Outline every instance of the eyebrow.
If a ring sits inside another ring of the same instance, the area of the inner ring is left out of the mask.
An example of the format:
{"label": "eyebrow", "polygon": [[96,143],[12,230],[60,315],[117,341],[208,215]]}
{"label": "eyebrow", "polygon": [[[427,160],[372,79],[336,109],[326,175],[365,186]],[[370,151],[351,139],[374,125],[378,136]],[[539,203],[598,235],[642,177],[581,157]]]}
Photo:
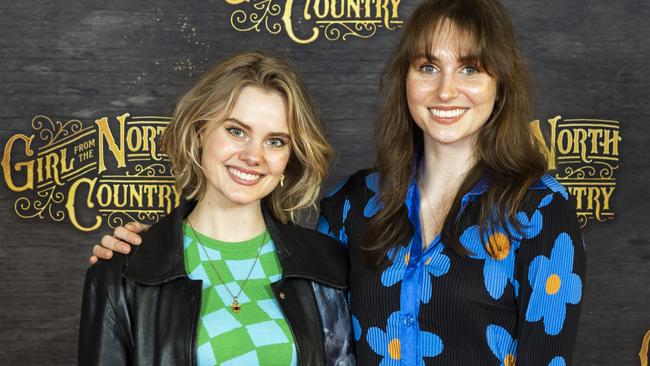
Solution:
{"label": "eyebrow", "polygon": [[[458,58],[458,61],[463,64],[480,64],[480,60],[479,59],[476,55],[470,54],[466,54]],[[436,56],[432,55],[430,55],[430,57],[425,54],[418,54],[414,57],[414,61],[420,60],[421,59],[425,59],[428,61],[433,62],[435,63],[440,61]]]}
{"label": "eyebrow", "polygon": [[[236,123],[240,125],[246,129],[246,130],[251,131],[252,127],[248,124],[238,119],[233,117],[229,117],[224,121],[228,121]],[[282,132],[272,132],[268,134],[271,136],[279,137],[283,137],[287,139],[290,139],[290,135],[288,133]]]}

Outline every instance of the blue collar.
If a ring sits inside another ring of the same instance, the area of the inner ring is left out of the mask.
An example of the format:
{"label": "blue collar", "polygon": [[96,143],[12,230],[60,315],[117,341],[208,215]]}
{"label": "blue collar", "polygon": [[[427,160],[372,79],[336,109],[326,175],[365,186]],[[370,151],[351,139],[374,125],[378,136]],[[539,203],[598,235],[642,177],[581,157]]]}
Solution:
{"label": "blue collar", "polygon": [[[416,235],[420,235],[419,221],[420,201],[420,192],[417,183],[417,174],[415,171],[411,179],[407,193],[405,202],[408,210],[408,216],[411,222],[416,229]],[[456,219],[459,219],[466,207],[468,203],[484,193],[489,189],[490,177],[486,174],[477,182],[471,190],[462,197],[461,206]]]}
{"label": "blue collar", "polygon": [[481,178],[474,186],[465,196],[477,196],[481,195],[487,191],[489,187],[490,179],[489,175],[485,173]]}
{"label": "blue collar", "polygon": [[[481,178],[474,186],[469,192],[464,195],[464,198],[470,196],[477,196],[481,195],[487,191],[491,180],[489,175],[485,173]],[[417,171],[412,174],[410,185],[409,183],[409,189],[417,189],[419,194],[419,188],[417,185]]]}

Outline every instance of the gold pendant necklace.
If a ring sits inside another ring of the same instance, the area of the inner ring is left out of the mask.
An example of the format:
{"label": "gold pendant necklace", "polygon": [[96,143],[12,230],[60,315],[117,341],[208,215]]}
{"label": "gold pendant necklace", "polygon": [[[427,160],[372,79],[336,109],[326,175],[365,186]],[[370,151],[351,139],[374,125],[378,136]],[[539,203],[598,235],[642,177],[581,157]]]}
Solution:
{"label": "gold pendant necklace", "polygon": [[226,290],[233,299],[231,306],[231,310],[235,313],[239,313],[241,309],[241,305],[238,301],[239,296],[242,294],[243,290],[247,283],[258,261],[261,251],[262,246],[264,245],[267,234],[267,229],[266,227],[253,264],[249,271],[247,276],[244,281],[237,295],[234,295],[230,290],[212,262],[212,260],[209,256],[205,248],[204,244],[200,241],[199,236],[195,230],[189,219],[185,219],[195,236],[207,259],[208,259],[210,266],[216,274],[218,278],[223,285]]}

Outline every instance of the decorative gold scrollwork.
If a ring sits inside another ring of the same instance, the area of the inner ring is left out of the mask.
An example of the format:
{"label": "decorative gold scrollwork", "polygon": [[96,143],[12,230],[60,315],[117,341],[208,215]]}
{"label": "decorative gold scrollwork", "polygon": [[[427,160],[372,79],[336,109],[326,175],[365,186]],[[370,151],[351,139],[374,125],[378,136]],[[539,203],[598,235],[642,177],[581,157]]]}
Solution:
{"label": "decorative gold scrollwork", "polygon": [[49,117],[42,115],[37,115],[32,120],[32,128],[37,131],[40,139],[46,143],[41,149],[45,148],[54,144],[58,141],[75,133],[80,131],[83,127],[82,122],[76,119],[70,120],[65,123],[58,121],[52,121]]}
{"label": "decorative gold scrollwork", "polygon": [[347,40],[347,38],[351,36],[366,39],[371,37],[377,32],[377,24],[373,22],[367,22],[361,21],[359,22],[352,23],[352,26],[344,22],[331,22],[327,24],[324,31],[326,39],[331,41],[342,40]]}
{"label": "decorative gold scrollwork", "polygon": [[272,20],[272,18],[278,16],[282,11],[282,7],[271,0],[262,0],[254,3],[253,7],[256,11],[249,14],[245,11],[241,9],[234,11],[231,15],[231,26],[237,30],[244,32],[254,30],[258,32],[260,31],[260,27],[262,23],[268,32],[275,35],[281,32],[282,26],[279,20],[277,21]]}
{"label": "decorative gold scrollwork", "polygon": [[117,211],[112,211],[108,216],[107,221],[110,228],[114,229],[120,226],[124,226],[126,223],[130,222],[139,221],[134,217],[127,212]]}
{"label": "decorative gold scrollwork", "polygon": [[136,165],[134,169],[135,169],[136,173],[132,174],[129,172],[126,173],[126,176],[144,176],[151,177],[158,176],[167,172],[167,167],[163,164],[159,163],[155,163],[147,166],[144,166],[140,164]]}
{"label": "decorative gold scrollwork", "polygon": [[108,224],[110,228],[114,229],[127,223],[136,221],[141,222],[146,221],[150,222],[154,222],[159,221],[162,216],[158,211],[153,211],[147,210],[137,211],[137,215],[132,215],[131,213],[117,210],[110,212],[107,218]]}
{"label": "decorative gold scrollwork", "polygon": [[613,177],[614,171],[618,169],[618,165],[612,165],[606,162],[598,161],[594,161],[594,163],[599,164],[604,166],[599,170],[599,177],[603,179],[609,179]]}
{"label": "decorative gold scrollwork", "polygon": [[557,177],[563,179],[570,179],[568,178],[577,179],[582,179],[588,177],[592,177],[596,176],[596,169],[591,166],[583,166],[575,169],[570,166],[564,167],[564,176]]}
{"label": "decorative gold scrollwork", "polygon": [[42,190],[36,193],[40,198],[33,199],[33,201],[26,197],[21,197],[16,200],[14,206],[16,214],[22,218],[33,218],[37,217],[43,219],[46,212],[50,218],[58,222],[62,221],[65,217],[64,211],[59,209],[54,208],[54,205],[62,203],[66,196],[61,192],[56,191],[56,185],[47,189]]}
{"label": "decorative gold scrollwork", "polygon": [[138,213],[138,220],[141,221],[147,221],[154,222],[158,221],[161,217],[158,211],[141,211],[139,212]]}
{"label": "decorative gold scrollwork", "polygon": [[577,216],[578,222],[581,228],[584,228],[588,222],[589,216],[587,213],[578,213]]}

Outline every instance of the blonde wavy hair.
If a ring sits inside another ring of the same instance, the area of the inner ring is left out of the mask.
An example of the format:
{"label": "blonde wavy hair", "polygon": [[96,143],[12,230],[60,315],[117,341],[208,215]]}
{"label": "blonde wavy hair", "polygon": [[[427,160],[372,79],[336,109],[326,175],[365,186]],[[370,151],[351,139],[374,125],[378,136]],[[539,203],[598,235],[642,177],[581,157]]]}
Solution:
{"label": "blonde wavy hair", "polygon": [[284,173],[284,186],[279,186],[263,200],[275,218],[284,223],[296,220],[296,213],[303,208],[314,207],[322,182],[326,176],[333,150],[325,138],[323,122],[295,69],[286,61],[278,57],[259,52],[247,52],[228,57],[203,75],[193,87],[182,96],[175,109],[171,122],[162,137],[162,149],[168,154],[175,177],[176,188],[188,199],[200,199],[205,192],[207,183],[200,163],[202,151],[200,136],[207,128],[223,122],[231,112],[238,97],[245,87],[252,86],[280,93],[287,103],[288,128],[291,139],[291,155]]}

